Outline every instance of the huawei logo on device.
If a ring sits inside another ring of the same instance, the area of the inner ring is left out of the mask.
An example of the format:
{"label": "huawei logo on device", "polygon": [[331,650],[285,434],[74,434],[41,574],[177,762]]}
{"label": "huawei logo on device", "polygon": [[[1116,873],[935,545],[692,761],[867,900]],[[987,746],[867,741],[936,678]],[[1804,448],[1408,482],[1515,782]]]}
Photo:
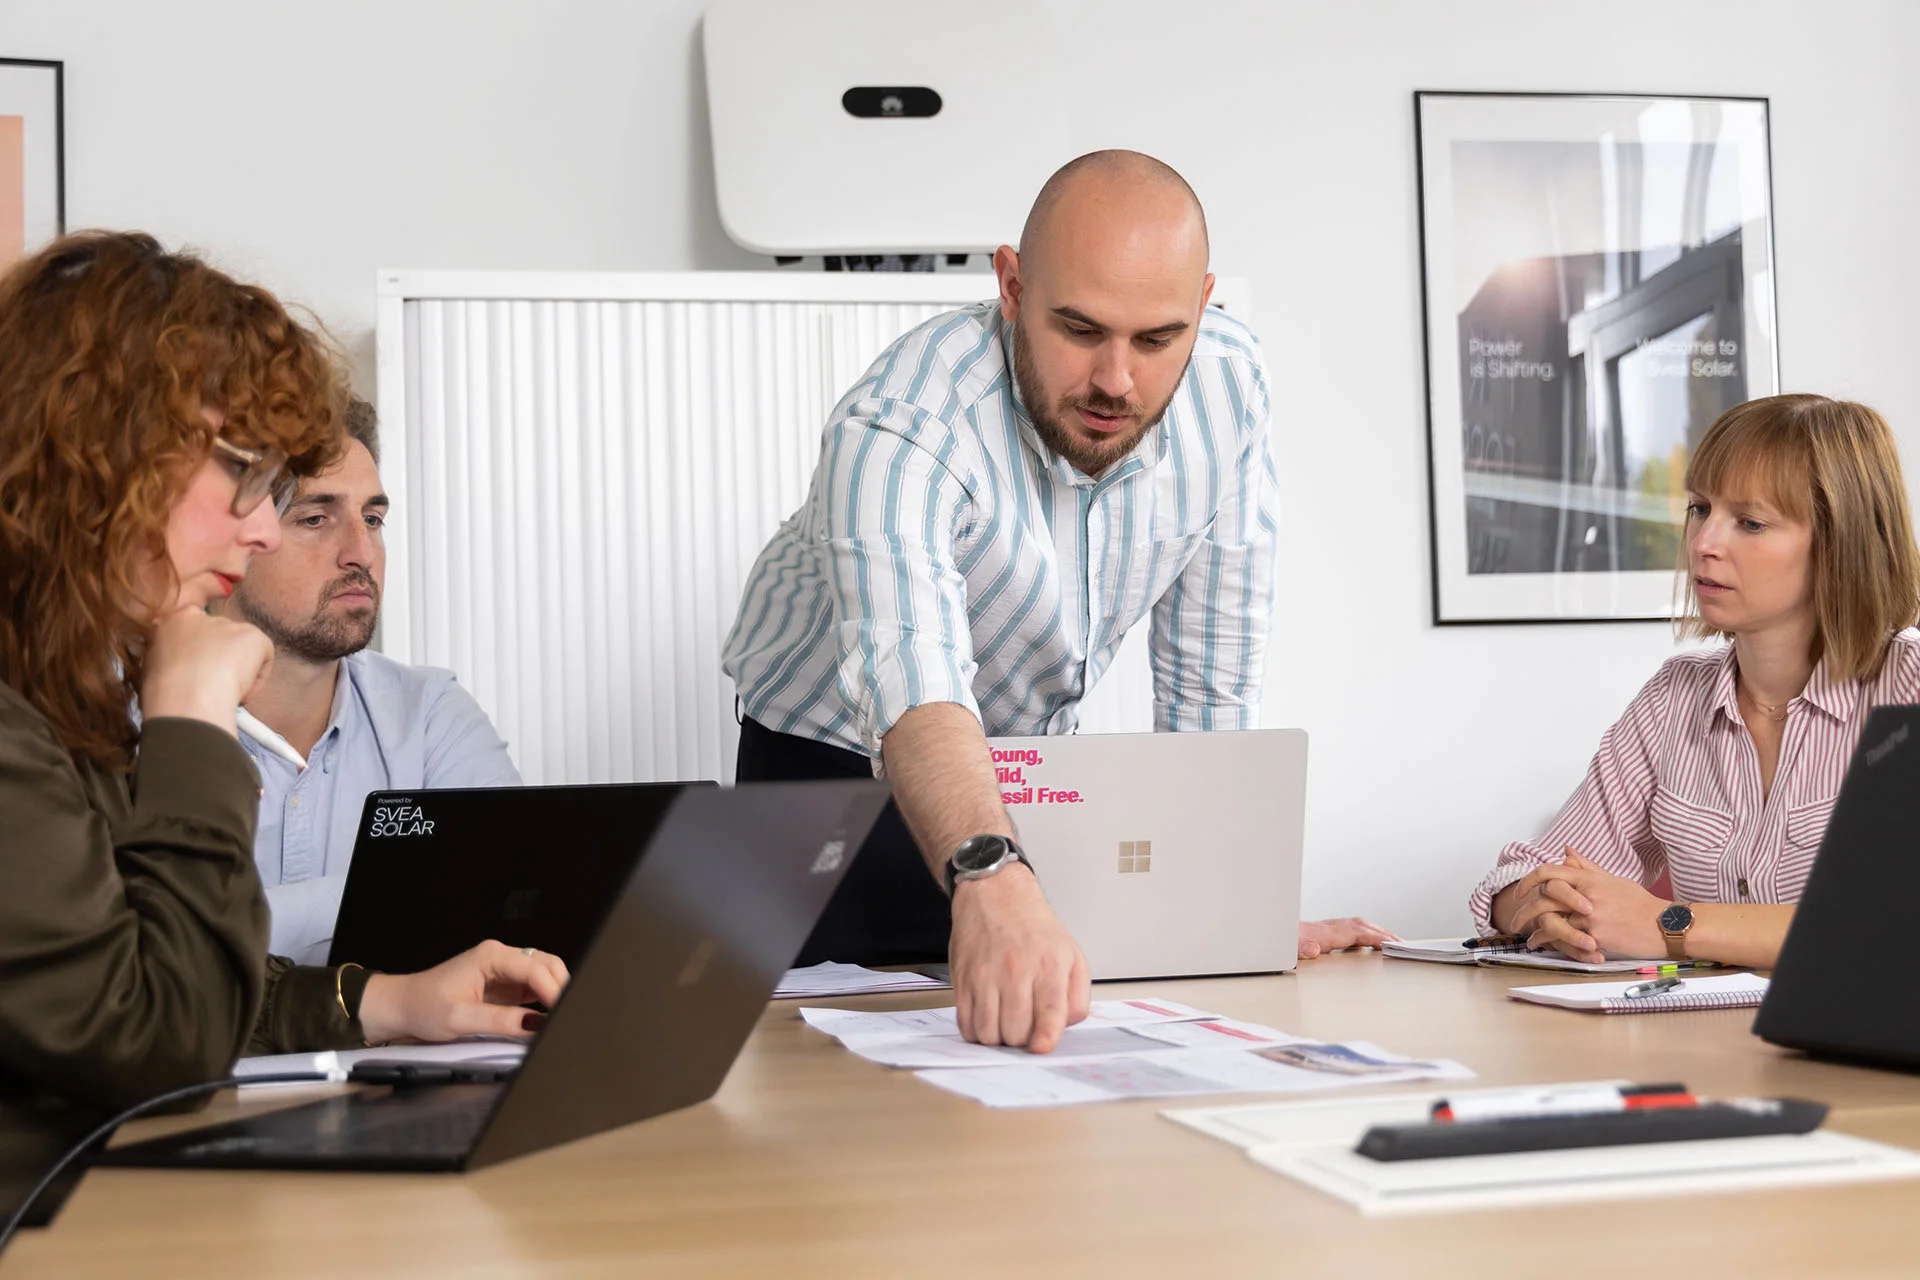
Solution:
{"label": "huawei logo on device", "polygon": [[845,860],[846,844],[845,840],[832,840],[825,844],[818,853],[809,869],[809,873],[814,875],[829,874],[840,869]]}
{"label": "huawei logo on device", "polygon": [[1118,869],[1120,873],[1140,874],[1151,872],[1151,841],[1146,841],[1119,842]]}

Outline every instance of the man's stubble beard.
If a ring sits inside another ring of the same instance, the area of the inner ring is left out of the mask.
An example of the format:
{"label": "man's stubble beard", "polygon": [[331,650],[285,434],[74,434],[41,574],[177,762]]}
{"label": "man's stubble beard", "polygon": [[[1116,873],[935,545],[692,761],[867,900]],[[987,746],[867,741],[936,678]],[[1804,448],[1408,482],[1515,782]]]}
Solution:
{"label": "man's stubble beard", "polygon": [[[1034,364],[1022,321],[1016,318],[1014,325],[1014,375],[1022,401],[1041,441],[1085,475],[1096,476],[1132,452],[1147,433],[1162,420],[1191,364],[1191,350],[1169,396],[1149,414],[1141,414],[1132,402],[1114,399],[1095,392],[1092,396],[1062,397],[1058,403],[1048,404]],[[1134,427],[1092,446],[1069,429],[1060,416],[1081,407],[1103,414],[1131,413],[1137,419]]]}
{"label": "man's stubble beard", "polygon": [[[338,660],[366,648],[370,642],[379,616],[379,591],[368,578],[354,578],[330,583],[320,608],[301,624],[286,624],[254,605],[245,592],[244,583],[230,599],[238,616],[261,630],[273,643],[277,652],[317,665]],[[325,604],[348,585],[373,591],[375,603],[370,607],[332,616],[324,614]]]}

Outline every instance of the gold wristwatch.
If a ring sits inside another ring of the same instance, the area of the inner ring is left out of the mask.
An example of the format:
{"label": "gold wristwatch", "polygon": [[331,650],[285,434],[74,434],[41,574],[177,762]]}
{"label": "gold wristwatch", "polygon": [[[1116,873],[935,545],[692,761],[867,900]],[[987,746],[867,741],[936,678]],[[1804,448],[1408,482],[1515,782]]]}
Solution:
{"label": "gold wristwatch", "polygon": [[1686,947],[1687,934],[1694,923],[1695,917],[1690,905],[1682,903],[1672,903],[1664,909],[1658,919],[1658,924],[1665,939],[1668,957],[1672,962],[1683,962],[1689,959]]}

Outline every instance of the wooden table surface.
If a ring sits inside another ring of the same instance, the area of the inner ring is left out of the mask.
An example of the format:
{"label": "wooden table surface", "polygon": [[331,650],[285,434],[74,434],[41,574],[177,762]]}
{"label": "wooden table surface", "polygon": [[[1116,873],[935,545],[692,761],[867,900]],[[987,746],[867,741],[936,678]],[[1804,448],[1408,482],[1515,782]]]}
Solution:
{"label": "wooden table surface", "polygon": [[[51,1229],[23,1234],[0,1267],[6,1277],[695,1275],[699,1276],[1198,1275],[1417,1275],[1472,1266],[1484,1274],[1834,1277],[1920,1274],[1920,1181],[1570,1207],[1522,1218],[1493,1211],[1378,1220],[1251,1163],[1239,1151],[1164,1120],[1157,1101],[997,1112],[856,1058],[798,1021],[798,1001],[772,1005],[714,1101],[466,1176],[186,1172],[104,1169],[90,1173]],[[1368,1038],[1395,1052],[1458,1058],[1492,1085],[1616,1077],[1683,1081],[1707,1095],[1800,1095],[1830,1104],[1830,1128],[1920,1148],[1920,1076],[1812,1062],[1752,1037],[1752,1009],[1610,1017],[1516,1004],[1504,990],[1554,976],[1387,961],[1369,953],[1323,957],[1283,977],[1101,985],[1095,997],[1149,993],[1317,1038]],[[938,994],[819,1002],[878,1009],[944,1004]],[[241,1105],[228,1094],[206,1115],[223,1119]],[[169,1119],[130,1127],[134,1137],[182,1123]],[[1175,1101],[1172,1105],[1256,1101],[1251,1097]]]}

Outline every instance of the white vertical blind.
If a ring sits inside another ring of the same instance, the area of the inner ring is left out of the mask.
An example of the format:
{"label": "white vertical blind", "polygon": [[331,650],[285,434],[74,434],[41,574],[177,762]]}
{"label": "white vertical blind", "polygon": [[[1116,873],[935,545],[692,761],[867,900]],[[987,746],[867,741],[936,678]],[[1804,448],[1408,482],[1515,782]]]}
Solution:
{"label": "white vertical blind", "polygon": [[[828,410],[893,338],[932,314],[991,292],[989,277],[827,278],[729,273],[664,276],[467,273],[383,273],[380,337],[380,402],[387,487],[395,495],[382,648],[400,660],[452,668],[494,719],[529,784],[731,777],[737,736],[732,685],[718,665],[748,568],[778,524],[804,500]],[[1142,635],[1136,634],[1083,709],[1088,731],[1150,729],[1151,688]]]}

